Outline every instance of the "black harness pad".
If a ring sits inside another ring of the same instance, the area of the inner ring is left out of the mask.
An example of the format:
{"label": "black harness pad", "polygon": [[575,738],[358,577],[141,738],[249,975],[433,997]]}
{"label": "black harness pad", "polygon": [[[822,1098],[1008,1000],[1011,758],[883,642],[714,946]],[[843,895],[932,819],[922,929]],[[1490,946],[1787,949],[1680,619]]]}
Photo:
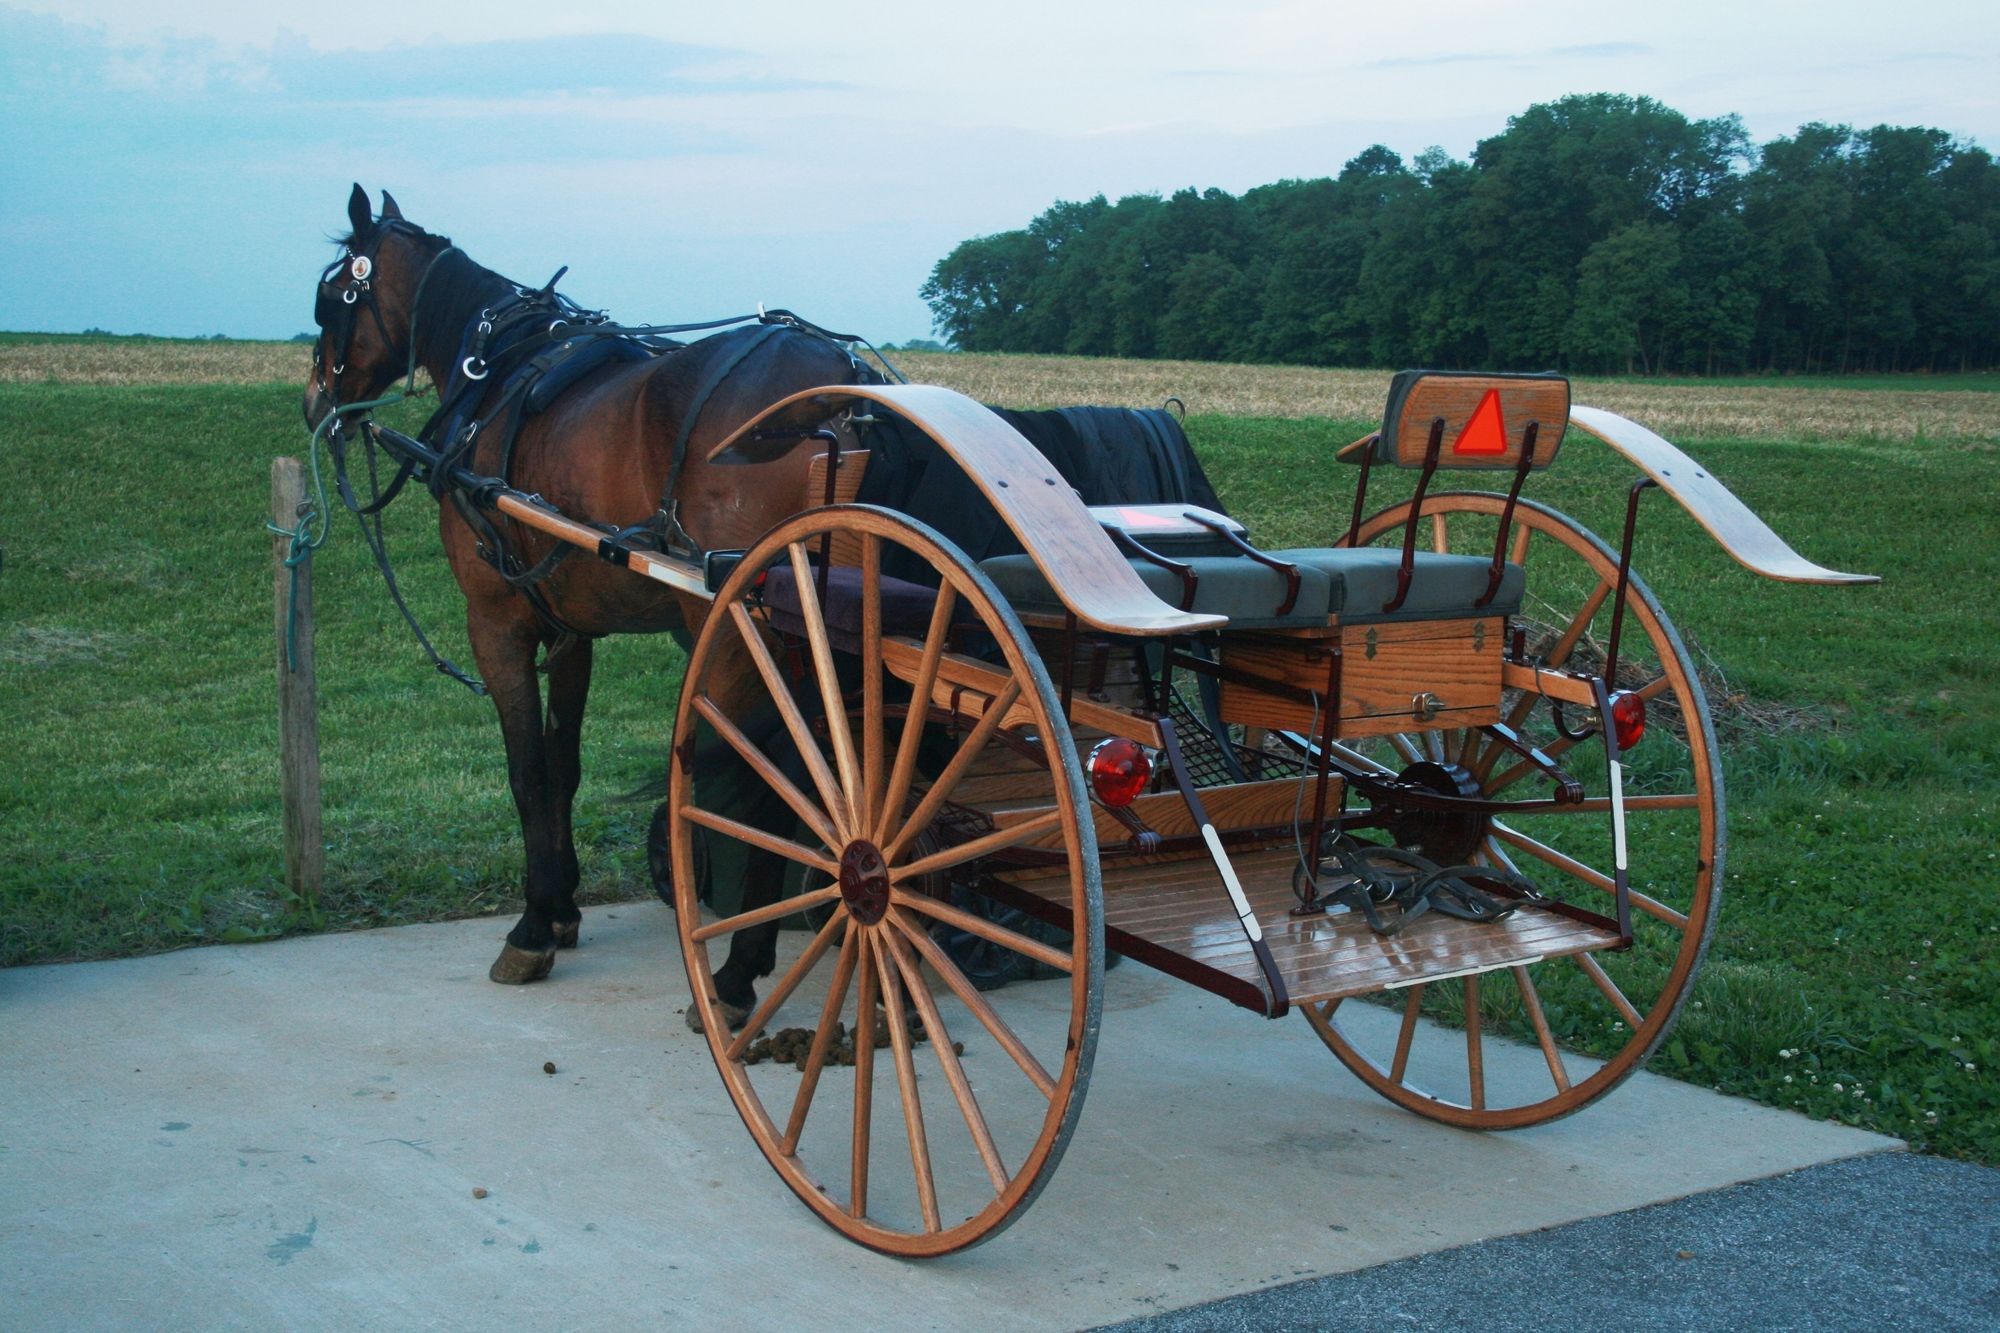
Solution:
{"label": "black harness pad", "polygon": [[596,337],[585,339],[566,356],[551,364],[533,384],[526,396],[525,410],[530,415],[539,414],[547,409],[567,390],[586,376],[609,364],[648,360],[651,354],[644,347],[623,338]]}

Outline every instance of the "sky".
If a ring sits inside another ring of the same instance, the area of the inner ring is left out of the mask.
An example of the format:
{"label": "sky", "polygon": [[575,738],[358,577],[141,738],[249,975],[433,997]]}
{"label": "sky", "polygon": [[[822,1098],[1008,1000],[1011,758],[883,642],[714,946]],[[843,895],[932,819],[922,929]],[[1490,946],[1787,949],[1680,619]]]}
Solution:
{"label": "sky", "polygon": [[0,329],[280,338],[310,329],[312,288],[355,182],[393,192],[405,214],[511,278],[538,285],[566,263],[565,293],[628,322],[688,322],[777,305],[882,343],[931,335],[919,289],[934,264],[963,239],[1021,227],[1056,200],[1217,187],[1236,193],[1279,179],[1324,176],[1378,141],[1409,158],[1434,144],[1461,158],[1530,104],[1586,91],[1650,95],[1692,118],[1738,113],[1759,144],[1810,121],[1928,125],[2000,151],[2000,3],[1614,1],[1198,4],[1177,0],[1046,3],[605,3],[601,0],[360,0],[307,7],[262,0],[0,2]]}

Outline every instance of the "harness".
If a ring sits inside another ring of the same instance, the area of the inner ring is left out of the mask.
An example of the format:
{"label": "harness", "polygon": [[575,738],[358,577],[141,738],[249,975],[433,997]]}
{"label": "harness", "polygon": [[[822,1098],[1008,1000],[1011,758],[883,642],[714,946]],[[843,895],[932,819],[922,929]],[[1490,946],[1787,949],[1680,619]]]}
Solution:
{"label": "harness", "polygon": [[[482,491],[453,483],[453,475],[485,437],[500,441],[492,482],[510,487],[515,448],[527,419],[549,408],[571,387],[606,366],[637,362],[685,349],[672,335],[712,331],[732,344],[718,349],[683,415],[656,513],[644,523],[622,530],[593,522],[614,541],[699,557],[702,550],[680,523],[677,491],[694,429],[710,399],[737,368],[782,328],[806,333],[838,346],[865,378],[879,378],[855,350],[865,346],[899,381],[905,378],[862,337],[829,331],[784,309],[688,324],[626,326],[555,291],[566,267],[538,290],[519,287],[468,321],[435,410],[417,437],[437,453],[437,463],[424,469],[424,482],[441,504],[448,499],[473,531],[477,553],[524,597],[555,638],[550,656],[584,633],[560,617],[540,586],[575,549],[560,542],[532,566],[523,563],[487,510]],[[314,348],[315,377],[330,400],[333,379],[343,372],[364,307],[387,347],[396,347],[373,291],[374,253],[382,236],[397,232],[445,242],[419,280],[410,314],[408,375],[402,393],[334,408],[315,435],[325,434],[342,502],[356,516],[396,605],[439,671],[483,694],[483,685],[438,653],[406,606],[382,541],[380,515],[419,470],[417,460],[405,458],[385,488],[380,484],[373,427],[365,422],[361,433],[368,455],[369,497],[361,500],[352,484],[340,419],[409,397],[414,384],[418,322],[423,291],[441,261],[457,248],[400,219],[385,220],[366,252],[345,252],[322,272],[314,318],[330,336]],[[338,359],[329,377],[322,349],[328,342],[339,345]],[[331,280],[345,267],[351,282],[336,289]]]}

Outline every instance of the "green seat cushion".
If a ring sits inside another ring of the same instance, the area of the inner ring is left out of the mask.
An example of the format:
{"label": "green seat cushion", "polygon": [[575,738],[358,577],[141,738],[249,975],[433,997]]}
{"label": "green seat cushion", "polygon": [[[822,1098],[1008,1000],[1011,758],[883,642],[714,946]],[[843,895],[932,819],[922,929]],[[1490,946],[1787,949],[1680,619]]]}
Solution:
{"label": "green seat cushion", "polygon": [[1400,548],[1365,548],[1291,549],[1271,552],[1272,557],[1319,571],[1330,584],[1329,613],[1340,617],[1344,623],[1361,623],[1373,620],[1417,620],[1482,615],[1512,615],[1520,609],[1526,574],[1518,564],[1505,563],[1499,589],[1484,608],[1474,605],[1486,590],[1491,566],[1489,557],[1415,552],[1411,588],[1403,604],[1392,614],[1385,615],[1381,609],[1394,596],[1401,562]]}
{"label": "green seat cushion", "polygon": [[[1347,623],[1515,614],[1520,607],[1526,575],[1519,565],[1506,564],[1499,590],[1485,607],[1474,606],[1487,587],[1491,561],[1482,557],[1416,552],[1410,594],[1393,615],[1381,609],[1394,596],[1401,559],[1400,549],[1303,548],[1269,552],[1273,558],[1298,566],[1301,577],[1299,596],[1289,613],[1276,613],[1288,589],[1285,575],[1241,554],[1172,556],[1196,572],[1195,613],[1227,615],[1233,628],[1298,628],[1324,625],[1332,615]],[[1025,614],[1062,615],[1065,609],[1031,556],[1018,554],[982,560],[980,567],[1008,602]],[[1128,562],[1150,590],[1168,605],[1180,606],[1184,591],[1181,578],[1164,567],[1136,558]]]}
{"label": "green seat cushion", "polygon": [[[1196,594],[1190,611],[1228,616],[1233,626],[1244,628],[1296,628],[1326,624],[1331,595],[1328,575],[1313,566],[1300,563],[1300,591],[1292,610],[1282,616],[1276,613],[1287,593],[1286,575],[1241,555],[1177,555],[1173,558],[1192,567],[1196,577]],[[980,567],[1007,600],[1020,612],[1059,615],[1065,610],[1031,556],[1018,554],[982,560]],[[1182,580],[1176,573],[1141,559],[1132,559],[1130,565],[1150,590],[1170,606],[1180,607],[1184,592]]]}

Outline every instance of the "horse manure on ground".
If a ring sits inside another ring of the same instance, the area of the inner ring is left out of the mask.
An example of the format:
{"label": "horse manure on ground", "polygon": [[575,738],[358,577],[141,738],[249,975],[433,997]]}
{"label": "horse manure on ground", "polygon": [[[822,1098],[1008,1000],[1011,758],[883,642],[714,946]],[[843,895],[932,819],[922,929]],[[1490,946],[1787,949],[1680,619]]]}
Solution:
{"label": "horse manure on ground", "polygon": [[[745,1065],[754,1065],[769,1061],[791,1064],[802,1073],[807,1066],[815,1035],[812,1029],[794,1027],[783,1029],[753,1041],[743,1056]],[[843,1022],[835,1021],[825,1060],[827,1065],[852,1066],[856,1063],[856,1042],[860,1034],[859,1027],[851,1032]],[[878,1014],[874,1026],[874,1047],[880,1049],[890,1047],[891,1039],[886,1018]],[[929,1038],[920,1023],[912,1024],[911,1039],[913,1044],[924,1044]],[[963,1042],[953,1042],[954,1054],[964,1055]]]}

